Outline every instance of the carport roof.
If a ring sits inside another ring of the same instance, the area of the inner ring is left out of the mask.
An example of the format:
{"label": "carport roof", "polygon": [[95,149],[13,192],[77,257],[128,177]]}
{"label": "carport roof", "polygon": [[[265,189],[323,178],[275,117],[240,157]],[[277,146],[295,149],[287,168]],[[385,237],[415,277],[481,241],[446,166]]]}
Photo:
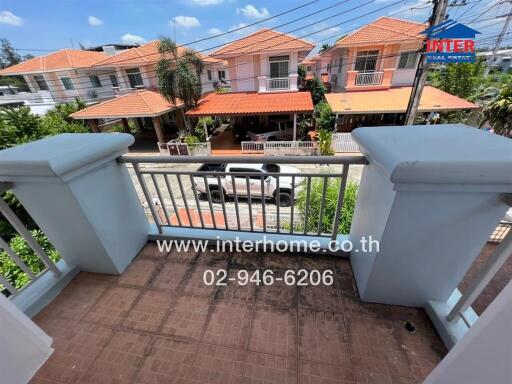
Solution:
{"label": "carport roof", "polygon": [[193,116],[223,116],[246,115],[260,115],[290,113],[311,113],[313,110],[313,103],[309,92],[290,92],[268,93],[246,92],[229,92],[227,93],[213,93],[208,95],[200,101],[198,106],[188,111],[186,115]]}
{"label": "carport roof", "polygon": [[70,116],[74,119],[91,119],[114,118],[152,117],[156,117],[180,107],[183,105],[182,100],[177,100],[177,106],[168,101],[156,91],[146,90],[138,90],[128,94],[97,104],[74,113]]}

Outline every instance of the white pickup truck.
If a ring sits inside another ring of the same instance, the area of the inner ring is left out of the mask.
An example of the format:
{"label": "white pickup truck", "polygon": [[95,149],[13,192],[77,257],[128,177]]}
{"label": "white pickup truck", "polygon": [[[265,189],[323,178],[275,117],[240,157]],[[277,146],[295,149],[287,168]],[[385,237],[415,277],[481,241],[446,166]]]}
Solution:
{"label": "white pickup truck", "polygon": [[[271,199],[275,202],[279,201],[279,206],[286,207],[292,204],[292,175],[300,175],[301,171],[295,167],[291,166],[272,164],[205,164],[198,168],[197,172],[221,172],[230,173],[230,172],[243,174],[244,176],[233,177],[229,176],[206,176],[207,185],[205,185],[205,179],[201,176],[194,176],[194,184],[197,192],[203,195],[207,194],[208,187],[212,203],[222,203],[222,192],[226,196],[230,197],[234,196],[235,189],[238,197],[244,197],[248,196],[248,184],[251,197],[262,198],[262,184],[261,180],[263,177],[263,194],[265,199]],[[279,173],[288,174],[291,176],[279,176],[279,196],[277,196],[277,186],[276,177],[271,175],[264,175],[268,173]],[[295,179],[295,195],[300,188],[303,177],[297,176]],[[246,178],[248,175],[248,183]]]}
{"label": "white pickup truck", "polygon": [[272,127],[270,131],[264,132],[257,129],[253,129],[252,131],[248,131],[247,134],[248,138],[252,141],[263,141],[292,140],[293,136],[293,121],[276,121],[272,123]]}

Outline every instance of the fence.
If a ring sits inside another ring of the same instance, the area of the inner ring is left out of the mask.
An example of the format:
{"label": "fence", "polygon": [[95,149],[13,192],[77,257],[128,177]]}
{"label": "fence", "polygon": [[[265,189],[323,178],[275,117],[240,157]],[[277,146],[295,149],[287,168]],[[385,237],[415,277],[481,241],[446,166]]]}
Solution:
{"label": "fence", "polygon": [[241,149],[242,153],[249,154],[263,154],[264,152],[264,142],[243,141],[242,143],[241,141]]}
{"label": "fence", "polygon": [[[118,161],[132,164],[146,202],[160,234],[167,227],[202,229],[327,237],[336,238],[340,227],[341,213],[349,168],[351,164],[366,164],[366,159],[362,156],[344,157],[263,157],[259,158],[235,157],[192,157],[188,158],[177,156],[163,157],[123,156]],[[342,171],[337,173],[309,173],[281,172],[277,164],[337,164],[342,166]],[[200,170],[190,171],[162,169],[153,165],[162,163],[206,164]],[[337,188],[336,202],[327,205],[327,188]],[[300,193],[303,202],[300,206],[295,202]],[[230,164],[230,168],[223,168],[220,164]],[[258,164],[251,167],[247,164]]]}
{"label": "fence", "polygon": [[190,156],[209,156],[211,153],[211,143],[209,142],[192,143],[192,144],[174,142],[162,143],[159,142],[158,145],[159,151],[161,155],[167,155]]}
{"label": "fence", "polygon": [[376,85],[380,85],[382,82],[383,76],[383,72],[370,72],[366,73],[362,72],[359,72],[356,77],[355,85],[357,86]]}
{"label": "fence", "polygon": [[[20,276],[17,273],[6,276],[0,274],[0,283],[7,292],[10,298],[14,297],[44,274],[50,271],[56,276],[60,276],[60,272],[55,264],[46,253],[9,206],[1,196],[0,199],[0,218],[3,216],[11,225],[14,229],[26,242],[45,267],[42,271],[38,272],[33,271],[26,263],[21,256],[16,254],[4,238],[0,238],[0,252],[4,251],[8,259],[1,262],[6,263],[9,259],[19,268],[21,272],[25,273],[29,281],[21,287],[16,287],[15,276]],[[8,188],[0,185],[0,192]]]}
{"label": "fence", "polygon": [[360,149],[358,145],[352,138],[351,133],[333,133],[333,141],[332,146],[333,150],[337,153],[341,153],[360,152]]}
{"label": "fence", "polygon": [[267,156],[313,156],[318,154],[318,143],[310,141],[309,142],[291,141],[280,141],[258,142],[250,142],[241,142],[242,153],[251,154],[263,154]]}

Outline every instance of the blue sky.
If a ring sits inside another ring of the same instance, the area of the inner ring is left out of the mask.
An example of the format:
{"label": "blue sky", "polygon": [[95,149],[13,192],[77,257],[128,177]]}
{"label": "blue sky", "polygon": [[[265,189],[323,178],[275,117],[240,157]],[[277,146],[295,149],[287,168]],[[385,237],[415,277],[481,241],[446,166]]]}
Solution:
{"label": "blue sky", "polygon": [[[173,36],[176,22],[176,41],[183,44],[256,22],[310,2],[312,0],[283,0],[277,1],[257,0],[81,0],[0,0],[0,37],[6,37],[23,54],[29,52],[22,49],[34,49],[33,55],[45,54],[44,50],[78,47],[79,42],[88,46],[119,42],[138,43],[155,39],[163,35]],[[315,43],[332,42],[335,38],[347,33],[381,16],[388,15],[418,21],[426,21],[432,6],[425,0],[347,0],[342,4],[313,16],[309,14],[340,2],[339,0],[319,0],[301,9],[224,36],[192,44],[197,50],[204,50],[237,38],[263,27],[275,27],[284,32],[292,31],[297,36],[303,36]],[[495,17],[509,12],[510,5],[504,4],[495,6],[470,25],[476,29],[482,28],[481,42],[493,42],[504,20]],[[495,4],[498,0],[467,0],[467,6],[449,8],[450,17],[457,19],[464,11],[469,10],[460,20],[467,23]],[[505,44],[512,44],[512,33],[505,38]],[[282,27],[278,26],[295,19],[300,20]],[[347,10],[345,14],[333,17],[337,13]],[[369,12],[375,12],[370,15],[361,16]]]}

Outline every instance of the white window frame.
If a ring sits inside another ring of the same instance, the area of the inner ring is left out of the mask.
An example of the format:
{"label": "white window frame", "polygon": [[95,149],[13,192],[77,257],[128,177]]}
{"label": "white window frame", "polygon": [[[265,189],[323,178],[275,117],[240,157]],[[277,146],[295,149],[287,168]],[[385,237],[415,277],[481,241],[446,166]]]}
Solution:
{"label": "white window frame", "polygon": [[[68,76],[64,76],[60,77],[60,81],[63,87],[66,92],[71,91],[76,91],[76,87],[72,78],[69,74]],[[71,89],[66,88],[66,86],[63,80],[64,79],[69,79],[73,88]]]}
{"label": "white window frame", "polygon": [[[37,87],[40,91],[50,91],[50,88],[48,83],[44,75],[45,74],[36,74],[34,75],[33,76],[33,80],[35,83]],[[36,78],[36,77],[40,77],[45,84],[46,85],[46,89],[42,89],[39,84],[37,79]]]}
{"label": "white window frame", "polygon": [[[411,50],[403,50],[405,51],[400,51],[399,54],[398,59],[396,63],[396,70],[412,70],[417,68],[417,66],[420,55],[417,51]],[[400,61],[402,54],[406,54],[404,53],[415,53],[415,58],[413,67],[409,68],[401,68],[399,67]]]}
{"label": "white window frame", "polygon": [[379,60],[381,53],[381,49],[360,49],[355,52],[354,58],[352,66],[352,70],[356,71],[356,67],[357,59],[358,54],[362,52],[366,52],[377,51],[376,61],[375,64],[375,68],[374,72],[378,72],[380,70],[379,67]]}
{"label": "white window frame", "polygon": [[[291,58],[289,54],[288,55],[284,54],[283,55],[275,54],[277,55],[269,56],[268,57],[268,78],[272,78],[271,75],[271,63],[278,63],[285,62],[289,65],[287,65],[288,69],[287,68],[288,75],[286,76],[287,78],[290,74],[290,66]],[[270,59],[275,57],[279,57],[282,56],[287,56],[287,59],[277,60],[273,60],[271,61]],[[280,78],[282,77],[277,77]]]}
{"label": "white window frame", "polygon": [[[139,67],[134,67],[130,68],[126,68],[125,70],[125,73],[127,77],[130,88],[138,88],[145,87],[144,79],[142,75],[142,73]],[[142,84],[132,86],[130,79],[130,75],[135,75],[138,73],[129,73],[130,72],[127,72],[131,70],[134,72],[134,70],[137,70],[141,80]]]}
{"label": "white window frame", "polygon": [[[102,83],[100,77],[97,75],[91,74],[93,75],[89,75],[89,79],[91,83],[92,88],[102,88]],[[98,80],[98,84],[100,85],[95,85],[95,84],[92,78],[96,78]]]}

